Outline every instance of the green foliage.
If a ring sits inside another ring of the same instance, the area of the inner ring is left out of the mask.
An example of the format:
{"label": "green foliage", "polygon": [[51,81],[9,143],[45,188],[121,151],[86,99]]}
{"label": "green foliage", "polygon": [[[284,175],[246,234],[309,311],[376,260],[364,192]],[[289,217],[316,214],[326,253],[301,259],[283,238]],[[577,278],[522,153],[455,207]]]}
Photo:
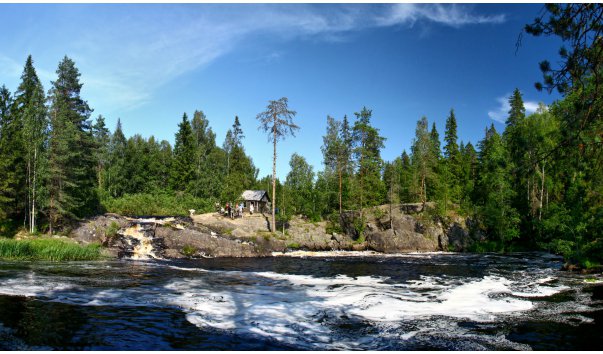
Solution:
{"label": "green foliage", "polygon": [[325,228],[325,233],[330,234],[336,233],[341,234],[343,231],[341,227],[340,219],[340,215],[337,213],[333,213],[328,215]]}
{"label": "green foliage", "polygon": [[184,256],[189,257],[189,258],[194,256],[196,254],[197,250],[197,248],[191,245],[186,244],[186,245],[183,246],[181,251]]}
{"label": "green foliage", "polygon": [[181,193],[175,193],[158,192],[152,193],[127,194],[119,198],[106,197],[102,201],[103,208],[108,212],[124,215],[137,216],[161,216],[170,215],[189,216],[189,209],[195,209],[198,213],[209,212],[213,211],[214,201],[200,198],[195,198],[189,194]]}
{"label": "green foliage", "polygon": [[194,180],[195,164],[195,142],[191,126],[186,113],[184,113],[177,133],[176,133],[174,149],[174,158],[171,170],[170,171],[170,185],[173,190],[180,191],[186,191]]}
{"label": "green foliage", "polygon": [[81,246],[75,243],[67,241],[52,239],[36,239],[20,240],[0,239],[0,259],[9,260],[21,260],[36,261],[40,260],[47,261],[72,261],[95,260],[102,258],[100,245],[96,244]]}
{"label": "green foliage", "polygon": [[290,249],[300,249],[301,247],[301,245],[299,243],[295,242],[293,243],[288,243],[286,247]]}
{"label": "green foliage", "polygon": [[114,238],[117,234],[117,233],[120,228],[119,224],[117,222],[113,221],[112,221],[105,231],[105,234],[106,238],[110,239]]}
{"label": "green foliage", "polygon": [[51,104],[50,111],[50,119],[51,131],[49,139],[49,203],[48,208],[50,231],[64,226],[72,220],[98,212],[98,197],[97,193],[94,155],[94,141],[89,120],[91,110],[87,103],[80,96],[80,92],[83,85],[79,80],[80,74],[73,61],[66,56],[59,64],[57,71],[58,79],[52,83],[49,100]]}

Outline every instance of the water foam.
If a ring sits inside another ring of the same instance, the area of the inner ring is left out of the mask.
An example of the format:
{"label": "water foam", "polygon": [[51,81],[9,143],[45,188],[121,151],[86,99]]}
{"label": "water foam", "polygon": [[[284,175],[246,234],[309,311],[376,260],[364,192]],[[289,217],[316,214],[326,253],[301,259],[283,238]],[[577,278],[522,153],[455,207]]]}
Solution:
{"label": "water foam", "polygon": [[[288,343],[311,349],[353,349],[359,346],[366,348],[374,337],[356,333],[342,337],[335,324],[342,322],[369,323],[379,329],[380,338],[390,336],[402,341],[409,341],[433,332],[432,318],[448,317],[486,323],[497,320],[497,316],[505,316],[533,310],[535,305],[529,298],[549,296],[567,288],[562,285],[555,285],[556,279],[547,271],[519,272],[517,277],[492,274],[479,278],[440,276],[425,276],[404,282],[395,282],[389,277],[365,276],[354,277],[343,275],[328,277],[277,273],[269,271],[257,272],[211,270],[168,265],[171,269],[184,273],[160,286],[141,285],[132,287],[123,287],[101,282],[96,284],[101,288],[90,288],[78,283],[78,278],[67,278],[37,274],[31,271],[21,273],[16,278],[0,279],[0,294],[42,297],[50,300],[89,306],[168,306],[182,309],[188,321],[198,327],[232,332],[248,336],[268,337],[283,343]],[[419,323],[424,327],[400,329],[400,323]]]}

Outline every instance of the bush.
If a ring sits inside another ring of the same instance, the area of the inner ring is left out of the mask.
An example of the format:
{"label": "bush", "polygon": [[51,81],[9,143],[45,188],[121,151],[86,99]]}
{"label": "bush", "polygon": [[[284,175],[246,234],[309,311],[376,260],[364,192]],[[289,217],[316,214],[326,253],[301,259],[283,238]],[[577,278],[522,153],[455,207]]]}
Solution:
{"label": "bush", "polygon": [[118,231],[120,228],[119,224],[117,222],[113,221],[112,221],[105,231],[105,235],[107,239],[112,239],[116,236]]}
{"label": "bush", "polygon": [[0,259],[9,260],[33,260],[56,261],[71,261],[94,260],[101,258],[101,247],[97,244],[82,246],[72,242],[53,239],[34,239],[22,240],[0,239]]}
{"label": "bush", "polygon": [[194,209],[198,212],[212,212],[214,207],[214,202],[208,199],[196,198],[188,194],[180,193],[172,193],[158,192],[156,193],[145,193],[125,195],[119,198],[104,197],[102,201],[102,205],[107,212],[131,216],[163,216],[167,215],[182,216],[189,216],[189,209]]}
{"label": "bush", "polygon": [[182,251],[181,251],[184,256],[189,257],[193,257],[197,251],[197,248],[193,246],[186,244],[188,245],[183,246]]}
{"label": "bush", "polygon": [[325,230],[327,234],[331,234],[336,233],[340,234],[344,232],[343,231],[341,227],[340,217],[339,213],[333,213],[329,215],[328,214]]}
{"label": "bush", "polygon": [[295,243],[291,243],[287,245],[287,248],[294,249],[298,249],[302,246],[298,243],[294,242]]}

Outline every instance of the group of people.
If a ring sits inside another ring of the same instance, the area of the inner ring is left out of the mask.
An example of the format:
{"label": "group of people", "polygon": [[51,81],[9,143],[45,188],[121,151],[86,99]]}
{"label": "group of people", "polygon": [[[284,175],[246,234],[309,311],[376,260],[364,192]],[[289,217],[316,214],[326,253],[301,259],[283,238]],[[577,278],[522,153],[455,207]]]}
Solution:
{"label": "group of people", "polygon": [[[230,202],[227,202],[225,206],[220,208],[220,211],[221,215],[226,216],[232,219],[236,217],[243,217],[243,213],[244,205],[242,202],[239,204],[234,204]],[[254,207],[251,203],[249,209],[250,215],[252,215],[254,211]]]}

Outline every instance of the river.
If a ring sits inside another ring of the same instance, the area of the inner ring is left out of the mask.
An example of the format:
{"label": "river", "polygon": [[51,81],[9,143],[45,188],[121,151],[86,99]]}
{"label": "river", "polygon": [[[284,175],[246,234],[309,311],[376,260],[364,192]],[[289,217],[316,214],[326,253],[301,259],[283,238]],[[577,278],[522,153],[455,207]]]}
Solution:
{"label": "river", "polygon": [[475,255],[442,253],[426,254],[382,255],[332,252],[322,255],[300,254],[296,257],[277,257],[246,259],[206,259],[183,261],[132,260],[58,263],[0,262],[0,350],[328,350],[332,349],[403,350],[603,350],[603,284],[589,276],[560,271],[561,259],[545,253],[487,254]]}

